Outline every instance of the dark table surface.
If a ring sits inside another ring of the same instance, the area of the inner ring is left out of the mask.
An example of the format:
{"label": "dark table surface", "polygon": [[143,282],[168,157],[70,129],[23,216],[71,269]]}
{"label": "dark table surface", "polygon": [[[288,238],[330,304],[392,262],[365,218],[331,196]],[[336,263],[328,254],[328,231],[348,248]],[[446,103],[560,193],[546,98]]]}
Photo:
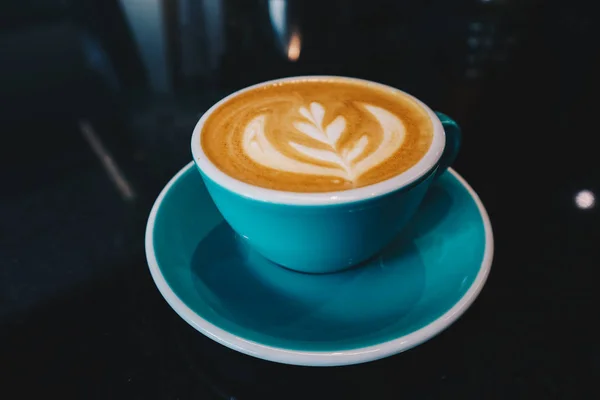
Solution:
{"label": "dark table surface", "polygon": [[[186,1],[51,1],[3,2],[0,11],[0,119],[2,123],[0,237],[0,398],[154,399],[337,398],[475,399],[598,398],[597,382],[600,377],[597,272],[600,262],[600,222],[596,197],[600,192],[600,167],[597,160],[600,27],[590,2],[488,1]],[[144,224],[155,197],[169,178],[191,159],[189,140],[194,123],[211,104],[234,90],[268,79],[303,74],[333,74],[361,77],[393,85],[414,94],[435,109],[451,115],[462,125],[464,145],[454,167],[480,195],[493,224],[496,251],[489,281],[475,303],[454,325],[427,343],[397,356],[363,365],[335,368],[304,368],[275,364],[238,354],[207,339],[180,319],[162,299],[148,272],[143,247]],[[290,48],[291,41],[300,44],[298,59]]]}

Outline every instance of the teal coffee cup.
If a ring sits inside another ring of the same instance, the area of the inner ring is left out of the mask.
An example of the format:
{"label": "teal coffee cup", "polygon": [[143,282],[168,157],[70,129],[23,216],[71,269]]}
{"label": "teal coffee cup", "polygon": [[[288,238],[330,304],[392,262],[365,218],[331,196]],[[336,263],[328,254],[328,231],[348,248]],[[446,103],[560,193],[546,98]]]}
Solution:
{"label": "teal coffee cup", "polygon": [[[273,262],[290,269],[307,273],[328,273],[343,270],[361,263],[375,256],[398,235],[417,210],[432,182],[449,167],[457,155],[461,138],[460,130],[456,123],[444,114],[436,113],[416,98],[389,86],[353,78],[322,76],[303,76],[269,81],[240,90],[223,99],[208,110],[195,126],[191,142],[191,147],[194,161],[215,204],[229,225],[260,254]],[[214,164],[203,150],[201,143],[203,127],[208,118],[227,101],[246,92],[270,85],[289,82],[295,80],[333,80],[354,82],[401,94],[411,99],[423,108],[429,117],[433,128],[432,140],[428,150],[412,167],[388,179],[366,186],[340,191],[308,193],[273,190],[243,182],[225,173]]]}

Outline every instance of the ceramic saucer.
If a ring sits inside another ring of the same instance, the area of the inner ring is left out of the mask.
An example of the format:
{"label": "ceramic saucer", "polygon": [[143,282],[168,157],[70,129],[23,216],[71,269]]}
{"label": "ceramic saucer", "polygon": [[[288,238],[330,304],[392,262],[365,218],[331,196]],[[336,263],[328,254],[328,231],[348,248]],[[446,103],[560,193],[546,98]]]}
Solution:
{"label": "ceramic saucer", "polygon": [[454,322],[473,302],[483,287],[490,270],[493,253],[492,229],[487,214],[477,195],[457,173],[450,169],[433,184],[418,212],[401,234],[385,251],[364,265],[339,273],[324,275],[302,274],[277,266],[256,253],[226,224],[209,197],[196,167],[191,162],[174,176],[157,198],[148,220],[145,246],[150,271],[158,288],[171,307],[193,327],[210,338],[237,351],[266,360],[297,365],[322,366],[348,365],[380,359],[409,349],[431,338]]}

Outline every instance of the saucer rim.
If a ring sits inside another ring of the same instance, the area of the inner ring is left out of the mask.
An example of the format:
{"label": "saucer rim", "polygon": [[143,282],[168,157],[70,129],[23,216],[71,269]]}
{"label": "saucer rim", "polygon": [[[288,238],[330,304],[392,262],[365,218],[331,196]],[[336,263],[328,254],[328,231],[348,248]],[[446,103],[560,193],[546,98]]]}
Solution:
{"label": "saucer rim", "polygon": [[197,314],[176,295],[169,285],[161,271],[153,246],[153,234],[158,211],[167,194],[179,179],[196,165],[192,160],[171,178],[162,190],[155,201],[148,218],[145,235],[145,252],[151,275],[162,296],[178,315],[198,331],[220,344],[242,353],[268,361],[301,366],[338,366],[358,364],[373,361],[391,356],[413,348],[432,338],[450,326],[471,306],[480,293],[488,278],[493,258],[494,246],[492,229],[488,214],[479,197],[463,177],[450,167],[447,171],[452,174],[467,191],[477,206],[484,226],[485,238],[484,256],[478,273],[470,287],[458,301],[446,312],[428,324],[404,336],[369,346],[337,351],[310,351],[294,350],[266,345],[237,336],[213,324]]}

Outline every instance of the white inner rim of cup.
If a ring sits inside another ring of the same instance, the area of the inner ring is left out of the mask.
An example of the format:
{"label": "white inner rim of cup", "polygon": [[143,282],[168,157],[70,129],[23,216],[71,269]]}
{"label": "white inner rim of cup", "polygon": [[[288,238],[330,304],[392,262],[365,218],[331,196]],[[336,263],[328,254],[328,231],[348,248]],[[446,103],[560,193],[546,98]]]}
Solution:
{"label": "white inner rim of cup", "polygon": [[[391,192],[410,184],[427,174],[438,162],[443,152],[445,145],[445,135],[441,122],[432,110],[422,102],[409,94],[389,86],[361,79],[335,76],[299,76],[272,80],[253,85],[230,94],[215,104],[207,111],[203,115],[195,126],[191,141],[191,146],[194,162],[207,177],[219,185],[231,191],[255,200],[274,203],[297,205],[312,205],[335,204],[358,201],[380,196]],[[203,150],[201,144],[202,129],[205,122],[215,110],[230,99],[243,93],[263,86],[292,81],[324,81],[334,80],[360,83],[365,85],[403,94],[412,99],[426,111],[433,125],[433,139],[430,147],[424,156],[413,166],[407,170],[389,179],[370,185],[342,191],[313,193],[283,191],[265,188],[246,183],[230,176],[223,172],[211,162]]]}

